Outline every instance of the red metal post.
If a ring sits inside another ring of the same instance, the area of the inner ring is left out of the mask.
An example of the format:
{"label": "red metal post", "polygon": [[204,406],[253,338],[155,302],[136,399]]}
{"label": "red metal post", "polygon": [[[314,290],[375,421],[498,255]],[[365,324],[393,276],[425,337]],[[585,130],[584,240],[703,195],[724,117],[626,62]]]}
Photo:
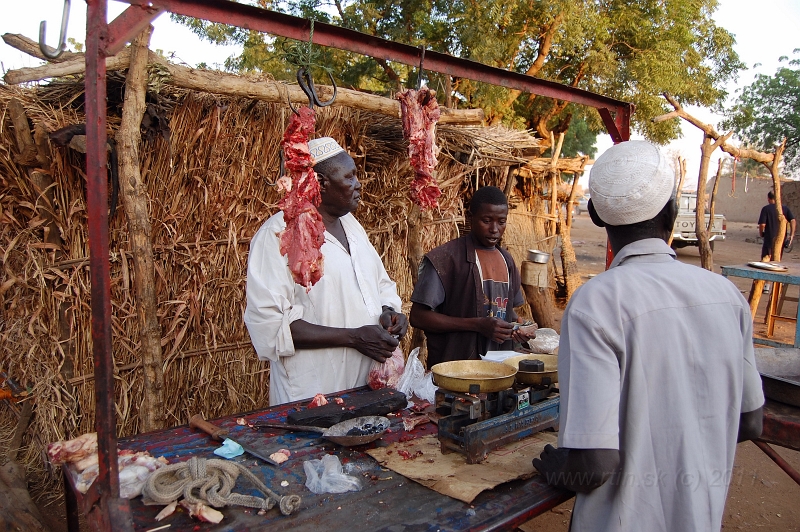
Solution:
{"label": "red metal post", "polygon": [[787,462],[767,443],[759,440],[753,440],[754,444],[757,446],[770,458],[800,486],[800,472],[793,469],[791,465]]}
{"label": "red metal post", "polygon": [[99,475],[95,482],[101,500],[88,517],[92,527],[98,530],[132,530],[133,526],[127,499],[119,500],[119,489],[111,333],[110,279],[106,143],[106,84],[105,49],[107,33],[106,14],[107,0],[87,0],[87,18],[85,104],[87,131],[87,204],[91,278],[92,338],[92,350],[94,365],[96,412],[95,427],[98,435]]}

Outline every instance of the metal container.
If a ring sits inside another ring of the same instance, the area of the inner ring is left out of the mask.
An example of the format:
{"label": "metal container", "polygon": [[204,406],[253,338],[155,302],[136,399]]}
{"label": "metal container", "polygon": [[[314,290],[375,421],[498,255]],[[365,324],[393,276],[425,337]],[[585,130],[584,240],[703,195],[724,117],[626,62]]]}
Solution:
{"label": "metal container", "polygon": [[446,390],[464,393],[476,393],[470,390],[471,386],[478,385],[478,393],[487,393],[496,392],[510,388],[513,384],[517,369],[501,362],[496,362],[484,360],[463,360],[438,363],[431,368],[434,384]]}
{"label": "metal container", "polygon": [[516,378],[517,382],[522,384],[537,385],[546,385],[558,383],[558,374],[557,370],[558,364],[558,356],[554,355],[538,354],[524,354],[505,359],[503,363],[508,365],[514,368],[518,368],[521,360],[541,360],[545,366],[545,370],[541,372],[537,372],[517,371]]}
{"label": "metal container", "polygon": [[550,254],[546,252],[538,250],[532,249],[528,249],[527,260],[535,263],[544,264],[548,263],[550,259]]}

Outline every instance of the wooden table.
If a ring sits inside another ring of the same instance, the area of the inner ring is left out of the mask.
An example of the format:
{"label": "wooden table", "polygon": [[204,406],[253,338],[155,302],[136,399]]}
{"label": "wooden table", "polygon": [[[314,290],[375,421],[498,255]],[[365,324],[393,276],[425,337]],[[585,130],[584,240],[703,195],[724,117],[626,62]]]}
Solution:
{"label": "wooden table", "polygon": [[[321,439],[313,439],[309,433],[288,433],[278,430],[260,433],[236,424],[236,418],[244,417],[250,422],[285,422],[286,415],[301,403],[294,403],[212,420],[218,426],[228,428],[232,437],[254,447],[271,451],[286,447],[292,451],[291,459],[277,468],[245,454],[233,460],[245,465],[274,491],[282,495],[293,493],[302,496],[302,508],[293,515],[284,517],[276,507],[260,517],[254,510],[237,507],[221,508],[225,518],[220,524],[201,523],[188,517],[187,512],[179,511],[159,523],[153,519],[162,506],[143,506],[140,496],[130,502],[136,530],[145,531],[169,523],[167,532],[205,530],[224,531],[242,530],[353,531],[473,531],[510,530],[571,498],[575,494],[548,486],[541,476],[506,483],[480,494],[470,505],[437,493],[392,471],[384,469],[361,448],[347,449]],[[217,458],[212,451],[220,445],[203,433],[182,426],[120,439],[118,448],[150,452],[154,457],[164,456],[171,462],[188,460],[191,456]],[[315,495],[306,488],[303,461],[320,457],[327,453],[336,454],[344,464],[358,471],[363,484],[361,492]],[[410,433],[403,431],[401,417],[392,417],[392,427],[380,441],[368,445],[382,445],[435,433],[437,427],[431,423],[420,426]],[[65,485],[69,524],[77,524],[77,511],[86,511],[85,500],[68,479]],[[244,479],[240,478],[234,491],[261,496]],[[337,394],[342,397],[367,391],[362,388]],[[284,479],[290,483],[285,489],[279,485]]]}
{"label": "wooden table", "polygon": [[[761,285],[766,281],[788,285],[800,285],[800,263],[790,262],[780,262],[789,269],[785,272],[776,272],[752,267],[746,264],[735,266],[721,266],[721,274],[727,277],[740,277],[762,282],[755,285],[750,299],[752,313],[755,317],[755,308],[757,301],[760,296]],[[795,339],[793,344],[784,343],[766,339],[753,337],[754,343],[775,347],[791,347],[800,348],[800,329],[797,325],[796,319],[800,319],[800,304],[798,304],[797,317],[792,319],[795,323]],[[768,315],[772,313],[772,308],[777,300],[777,288],[774,288],[771,300],[767,310]],[[756,304],[752,304],[755,299]]]}

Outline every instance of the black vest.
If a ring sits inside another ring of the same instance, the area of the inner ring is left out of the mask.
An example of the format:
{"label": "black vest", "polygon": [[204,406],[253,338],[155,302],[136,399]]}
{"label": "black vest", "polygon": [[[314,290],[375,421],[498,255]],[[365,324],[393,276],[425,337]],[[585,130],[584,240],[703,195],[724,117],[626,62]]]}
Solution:
{"label": "black vest", "polygon": [[[473,318],[485,316],[484,295],[480,274],[477,264],[474,238],[471,234],[453,240],[430,251],[426,256],[430,261],[441,279],[445,293],[445,300],[436,311],[452,317]],[[427,363],[428,368],[437,363],[454,360],[477,359],[486,353],[488,339],[477,333],[464,331],[448,333],[426,333],[428,350]],[[509,293],[506,316],[513,316],[513,301],[520,288],[520,275],[512,257],[505,249],[498,247],[508,266],[509,272]],[[509,340],[500,347],[511,351],[513,343]]]}

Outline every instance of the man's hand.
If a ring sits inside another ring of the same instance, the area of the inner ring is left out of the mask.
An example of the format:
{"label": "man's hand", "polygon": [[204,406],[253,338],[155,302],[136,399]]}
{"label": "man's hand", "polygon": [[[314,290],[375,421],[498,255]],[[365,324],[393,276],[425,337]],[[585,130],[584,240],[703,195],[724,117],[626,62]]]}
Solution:
{"label": "man's hand", "polygon": [[535,323],[530,323],[530,322],[526,325],[521,325],[515,329],[512,335],[513,340],[522,344],[524,349],[528,345],[528,341],[536,338],[536,332],[539,326]]}
{"label": "man's hand", "polygon": [[566,463],[568,458],[569,450],[562,448],[556,448],[549,444],[545,447],[539,458],[532,459],[532,462],[534,467],[545,479],[549,484],[559,487],[563,487],[557,480],[564,480]]}
{"label": "man's hand", "polygon": [[492,317],[481,318],[478,332],[496,343],[501,344],[510,339],[514,331],[512,324],[498,318]]}
{"label": "man's hand", "polygon": [[539,459],[533,459],[533,465],[544,477],[548,484],[575,492],[587,493],[601,486],[620,470],[621,456],[619,450],[607,449],[573,449],[561,448],[557,449],[547,444]]}
{"label": "man's hand", "polygon": [[392,356],[393,351],[399,343],[387,330],[378,325],[369,325],[350,330],[351,341],[349,346],[356,349],[364,355],[377,361],[382,363]]}
{"label": "man's hand", "polygon": [[390,335],[394,335],[401,339],[405,336],[408,326],[408,321],[405,315],[401,313],[398,313],[392,310],[385,310],[381,315],[379,319],[380,324]]}

